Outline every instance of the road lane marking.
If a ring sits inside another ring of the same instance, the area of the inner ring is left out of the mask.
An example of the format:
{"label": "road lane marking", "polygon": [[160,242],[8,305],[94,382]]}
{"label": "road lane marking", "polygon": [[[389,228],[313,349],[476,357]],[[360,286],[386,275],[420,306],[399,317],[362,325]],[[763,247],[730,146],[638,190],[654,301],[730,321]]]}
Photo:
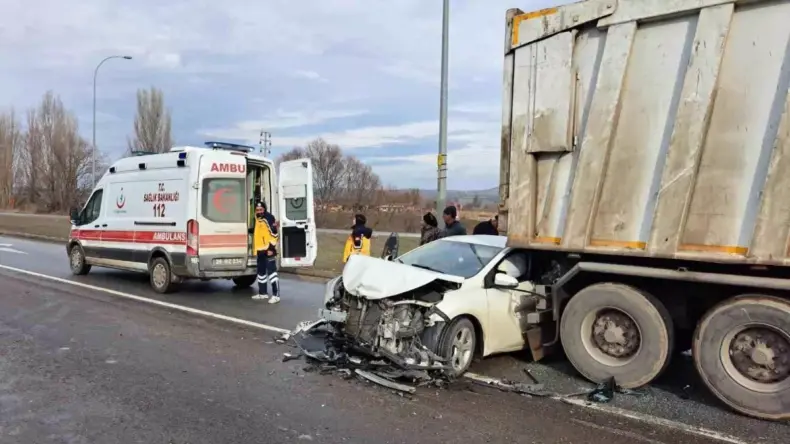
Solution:
{"label": "road lane marking", "polygon": [[[642,413],[627,410],[603,404],[596,404],[582,399],[563,396],[551,396],[550,399],[578,407],[622,417],[656,426],[664,427],[690,434],[730,444],[750,444],[734,436],[716,432],[716,431]],[[52,281],[75,286],[124,298],[201,316],[277,333],[290,333],[294,331],[242,319],[161,301],[79,282],[0,264],[0,268],[19,273]],[[468,372],[463,377],[488,384],[492,381],[505,382],[498,379]]]}
{"label": "road lane marking", "polygon": [[652,439],[637,433],[619,429],[611,426],[604,426],[590,422],[574,418],[570,418],[569,420],[578,424],[601,431],[625,437],[652,444],[666,444],[665,442]]}
{"label": "road lane marking", "polygon": [[102,292],[116,296],[137,301],[205,317],[229,322],[278,333],[290,333],[291,330],[284,329],[264,324],[197,309],[189,307],[156,300],[88,284],[56,277],[18,268],[0,264],[0,269],[4,269],[39,278],[47,279],[52,281],[75,286],[95,291]]}
{"label": "road lane marking", "polygon": [[27,254],[26,252],[18,250],[12,248],[12,244],[0,244],[0,251],[19,254]]}

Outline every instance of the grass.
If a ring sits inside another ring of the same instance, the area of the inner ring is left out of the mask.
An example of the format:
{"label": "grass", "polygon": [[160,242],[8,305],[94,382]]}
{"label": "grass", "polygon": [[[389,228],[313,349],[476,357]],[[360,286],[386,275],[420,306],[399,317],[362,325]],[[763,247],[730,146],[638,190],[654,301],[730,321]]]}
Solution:
{"label": "grass", "polygon": [[[0,234],[21,235],[48,238],[65,241],[68,237],[70,229],[68,217],[59,216],[20,214],[14,215],[0,214]],[[313,269],[304,270],[304,274],[314,274],[324,277],[340,273],[343,267],[342,256],[345,243],[347,236],[343,234],[318,232],[319,253]],[[414,238],[400,237],[399,253],[404,253],[418,246],[419,239]],[[373,237],[371,248],[372,254],[377,257],[381,254],[387,236]]]}

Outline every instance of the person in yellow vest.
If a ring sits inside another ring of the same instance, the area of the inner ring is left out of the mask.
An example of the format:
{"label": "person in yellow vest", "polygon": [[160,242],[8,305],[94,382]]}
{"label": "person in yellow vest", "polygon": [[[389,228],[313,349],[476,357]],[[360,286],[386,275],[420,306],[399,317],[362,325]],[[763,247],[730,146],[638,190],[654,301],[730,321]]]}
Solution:
{"label": "person in yellow vest", "polygon": [[346,242],[343,257],[343,263],[346,263],[351,255],[360,254],[370,256],[370,244],[372,236],[372,230],[366,226],[366,217],[360,213],[354,216],[354,225],[351,227],[352,231]]}
{"label": "person in yellow vest", "polygon": [[[277,273],[277,265],[276,258],[277,252],[276,248],[278,241],[278,223],[273,215],[267,211],[265,203],[261,201],[256,204],[255,213],[256,218],[254,232],[254,249],[257,254],[257,274],[258,294],[252,296],[252,299],[261,300],[269,298],[269,303],[274,304],[280,302],[279,291],[279,281]],[[268,284],[271,284],[272,292],[270,298],[268,292]]]}

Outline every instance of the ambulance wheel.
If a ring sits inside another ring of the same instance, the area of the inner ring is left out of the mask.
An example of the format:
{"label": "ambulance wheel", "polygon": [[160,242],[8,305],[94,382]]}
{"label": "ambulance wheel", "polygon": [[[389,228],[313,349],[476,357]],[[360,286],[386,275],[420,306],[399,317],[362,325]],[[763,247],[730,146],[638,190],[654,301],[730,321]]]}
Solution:
{"label": "ambulance wheel", "polygon": [[153,289],[158,293],[163,294],[172,291],[174,286],[171,269],[167,260],[162,257],[157,257],[152,262],[150,268],[150,282]]}
{"label": "ambulance wheel", "polygon": [[78,245],[76,244],[71,247],[69,254],[71,272],[75,275],[85,275],[91,270],[91,265],[87,264],[83,249]]}
{"label": "ambulance wheel", "polygon": [[240,276],[232,279],[234,283],[236,288],[242,289],[251,287],[255,283],[257,279],[257,275],[243,275],[245,276]]}

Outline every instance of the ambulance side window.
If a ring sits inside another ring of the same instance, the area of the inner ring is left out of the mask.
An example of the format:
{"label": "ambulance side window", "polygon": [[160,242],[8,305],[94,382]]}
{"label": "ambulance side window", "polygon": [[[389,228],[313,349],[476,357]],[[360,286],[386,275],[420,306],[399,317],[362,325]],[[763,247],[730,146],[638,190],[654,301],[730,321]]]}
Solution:
{"label": "ambulance side window", "polygon": [[93,222],[98,219],[100,215],[102,198],[103,194],[103,190],[100,189],[94,192],[89,201],[86,205],[83,211],[81,223],[86,224]]}

